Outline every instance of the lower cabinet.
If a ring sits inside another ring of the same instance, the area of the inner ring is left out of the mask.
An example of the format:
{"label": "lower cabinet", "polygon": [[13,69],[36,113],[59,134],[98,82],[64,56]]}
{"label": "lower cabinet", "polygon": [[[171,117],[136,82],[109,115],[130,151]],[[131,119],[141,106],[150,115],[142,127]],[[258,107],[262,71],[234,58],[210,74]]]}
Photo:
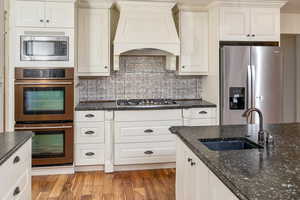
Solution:
{"label": "lower cabinet", "polygon": [[238,198],[217,178],[206,166],[178,137],[176,147],[176,199],[179,200],[238,200]]}

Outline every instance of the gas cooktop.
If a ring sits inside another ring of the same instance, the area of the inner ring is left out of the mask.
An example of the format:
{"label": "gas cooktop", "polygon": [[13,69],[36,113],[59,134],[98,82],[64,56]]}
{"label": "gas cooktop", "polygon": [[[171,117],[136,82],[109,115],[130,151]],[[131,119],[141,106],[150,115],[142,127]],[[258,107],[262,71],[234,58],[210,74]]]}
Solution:
{"label": "gas cooktop", "polygon": [[127,100],[117,100],[117,105],[120,106],[143,106],[147,107],[156,106],[176,106],[177,104],[175,100],[169,99],[129,99]]}

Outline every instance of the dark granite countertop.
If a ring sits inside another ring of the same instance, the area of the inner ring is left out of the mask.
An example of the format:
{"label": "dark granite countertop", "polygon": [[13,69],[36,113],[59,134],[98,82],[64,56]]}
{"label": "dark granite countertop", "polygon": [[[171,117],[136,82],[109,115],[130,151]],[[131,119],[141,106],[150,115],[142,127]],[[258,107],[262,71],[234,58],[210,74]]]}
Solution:
{"label": "dark granite countertop", "polygon": [[198,139],[209,138],[217,138],[244,137],[246,133],[250,135],[249,139],[256,142],[258,127],[254,125],[221,126],[201,127],[174,127],[170,128],[171,132],[179,136],[182,140],[208,167],[239,199],[244,200],[300,200],[300,124],[288,124],[265,125],[265,130],[269,131],[274,136],[275,144],[273,147],[266,147],[263,149],[238,150],[228,151],[211,151],[198,141]]}
{"label": "dark granite countertop", "polygon": [[17,132],[12,132],[0,133],[0,165],[1,165],[16,151],[27,141],[33,136],[33,133],[29,131],[15,131]]}
{"label": "dark granite countertop", "polygon": [[149,110],[168,109],[172,109],[193,108],[214,107],[216,107],[216,105],[211,103],[204,100],[196,99],[191,99],[189,100],[176,100],[177,104],[176,105],[164,106],[118,106],[115,101],[99,101],[81,102],[77,105],[75,109],[76,111],[97,110]]}

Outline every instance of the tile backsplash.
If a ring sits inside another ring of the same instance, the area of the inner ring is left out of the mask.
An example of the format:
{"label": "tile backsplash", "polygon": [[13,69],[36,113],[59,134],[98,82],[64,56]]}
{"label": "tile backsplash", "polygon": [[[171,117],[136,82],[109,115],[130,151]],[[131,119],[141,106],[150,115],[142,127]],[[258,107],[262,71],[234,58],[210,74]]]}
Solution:
{"label": "tile backsplash", "polygon": [[201,98],[202,89],[201,84],[201,77],[197,76],[178,76],[172,71],[167,71],[165,68],[165,63],[166,61],[164,56],[120,56],[120,71],[116,72],[112,72],[111,76],[107,77],[89,78],[80,78],[78,86],[79,88],[79,101],[86,101],[108,100],[125,99],[130,99],[134,98],[138,99],[161,98],[184,99]]}

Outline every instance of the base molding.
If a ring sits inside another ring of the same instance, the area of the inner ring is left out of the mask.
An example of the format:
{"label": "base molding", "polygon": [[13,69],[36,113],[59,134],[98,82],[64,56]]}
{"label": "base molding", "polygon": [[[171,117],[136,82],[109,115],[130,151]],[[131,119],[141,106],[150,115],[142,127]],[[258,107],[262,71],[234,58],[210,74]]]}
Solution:
{"label": "base molding", "polygon": [[114,171],[125,171],[142,170],[160,169],[176,168],[176,164],[175,162],[173,163],[163,163],[147,164],[143,164],[125,165],[115,165],[114,167]]}
{"label": "base molding", "polygon": [[104,165],[94,165],[92,166],[75,166],[75,172],[81,172],[96,171],[104,171]]}
{"label": "base molding", "polygon": [[[75,172],[79,172],[100,171],[104,171],[104,165],[94,165],[92,166],[61,166],[41,167],[33,167],[32,170],[32,176],[55,175],[64,174],[74,174]],[[114,171],[126,171],[141,170],[162,169],[174,168],[176,167],[176,163],[157,163],[153,164],[142,164],[122,165],[115,165],[114,167]]]}
{"label": "base molding", "polygon": [[72,165],[68,166],[54,166],[48,167],[50,166],[44,167],[33,167],[32,170],[32,176],[36,176],[51,175],[68,174],[73,174],[75,173],[74,166]]}

